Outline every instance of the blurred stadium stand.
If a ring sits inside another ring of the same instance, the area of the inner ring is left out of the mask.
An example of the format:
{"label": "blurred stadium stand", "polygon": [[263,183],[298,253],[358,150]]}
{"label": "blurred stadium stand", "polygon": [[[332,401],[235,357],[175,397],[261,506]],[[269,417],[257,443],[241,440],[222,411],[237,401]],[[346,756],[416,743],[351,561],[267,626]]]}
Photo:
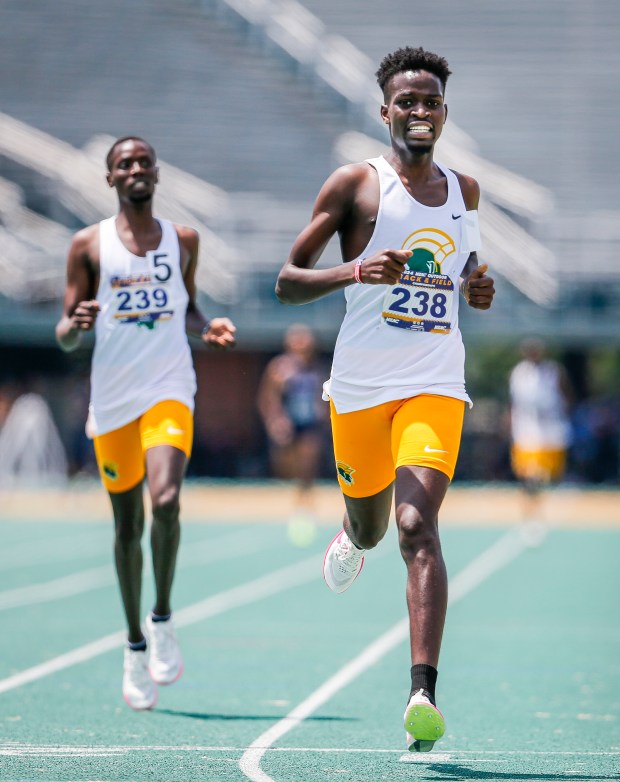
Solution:
{"label": "blurred stadium stand", "polygon": [[[302,308],[280,306],[273,293],[275,277],[298,231],[306,222],[320,185],[335,166],[379,153],[388,140],[378,117],[380,95],[373,74],[382,56],[401,45],[422,45],[446,55],[454,72],[448,86],[449,121],[437,151],[437,158],[480,179],[484,255],[497,279],[496,306],[483,316],[462,307],[462,327],[469,344],[513,343],[522,335],[541,333],[559,349],[619,344],[620,266],[615,259],[620,230],[617,139],[620,8],[616,0],[524,0],[515,5],[486,0],[437,0],[432,4],[399,0],[373,5],[350,0],[182,0],[66,0],[48,5],[32,0],[4,0],[0,8],[0,44],[2,48],[0,138],[0,340],[5,372],[20,345],[46,351],[54,345],[53,327],[60,313],[66,253],[73,231],[113,213],[116,201],[104,182],[104,154],[113,138],[133,132],[150,140],[160,156],[161,182],[156,199],[157,212],[201,231],[202,252],[198,284],[205,311],[231,315],[239,327],[239,380],[255,376],[291,321],[302,320],[315,328],[326,351],[332,346],[343,312],[343,297],[334,295]],[[338,244],[332,241],[320,264],[338,263]],[[247,417],[248,441],[260,436],[256,421]]]}

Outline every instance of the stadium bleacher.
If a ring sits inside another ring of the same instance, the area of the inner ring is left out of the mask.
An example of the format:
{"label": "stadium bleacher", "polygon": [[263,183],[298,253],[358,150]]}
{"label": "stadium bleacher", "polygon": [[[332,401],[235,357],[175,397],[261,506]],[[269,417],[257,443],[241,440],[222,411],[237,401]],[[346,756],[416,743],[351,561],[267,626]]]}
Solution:
{"label": "stadium bleacher", "polygon": [[[453,0],[418,7],[396,0],[386,9],[345,0],[335,6],[323,0],[196,0],[83,3],[71,0],[32,12],[26,3],[8,0],[0,8],[0,40],[7,65],[0,75],[4,114],[0,146],[0,227],[5,238],[0,264],[14,273],[2,292],[12,300],[2,311],[13,313],[19,300],[60,298],[67,239],[73,229],[109,214],[114,202],[103,183],[103,151],[110,138],[130,132],[142,134],[155,144],[163,164],[158,203],[162,213],[199,227],[204,243],[199,284],[204,296],[232,309],[241,296],[250,304],[237,316],[255,344],[274,347],[285,324],[300,313],[275,305],[273,279],[296,232],[303,226],[321,182],[335,166],[386,140],[375,120],[379,99],[372,73],[384,53],[402,44],[422,44],[446,54],[454,71],[448,93],[451,114],[441,152],[448,163],[478,176],[485,192],[485,246],[495,271],[512,284],[501,287],[498,309],[483,321],[464,316],[464,325],[477,339],[554,326],[554,333],[565,339],[587,333],[610,339],[616,333],[611,316],[620,298],[620,279],[613,251],[619,230],[617,182],[609,161],[614,146],[612,110],[606,106],[590,122],[599,91],[613,96],[618,59],[613,33],[619,22],[613,0],[595,0],[586,6],[554,0],[541,4],[529,0],[512,7],[481,0],[466,8]],[[343,306],[338,298],[317,303],[303,315],[330,341],[337,327]],[[605,284],[583,272],[583,259],[592,249]],[[244,260],[249,270],[242,290],[235,273]],[[337,246],[331,245],[324,262],[337,261]],[[34,197],[43,182],[47,198]],[[0,314],[0,336],[8,326]],[[571,318],[557,317],[570,307]]]}

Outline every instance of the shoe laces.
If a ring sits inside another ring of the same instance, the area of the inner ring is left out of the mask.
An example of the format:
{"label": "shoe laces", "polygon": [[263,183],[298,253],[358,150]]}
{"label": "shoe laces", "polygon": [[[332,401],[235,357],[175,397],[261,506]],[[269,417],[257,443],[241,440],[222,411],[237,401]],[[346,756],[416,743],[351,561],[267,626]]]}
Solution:
{"label": "shoe laces", "polygon": [[360,562],[363,557],[364,552],[356,547],[354,545],[345,533],[341,539],[334,558],[335,562],[341,571],[347,573],[355,571],[358,567]]}

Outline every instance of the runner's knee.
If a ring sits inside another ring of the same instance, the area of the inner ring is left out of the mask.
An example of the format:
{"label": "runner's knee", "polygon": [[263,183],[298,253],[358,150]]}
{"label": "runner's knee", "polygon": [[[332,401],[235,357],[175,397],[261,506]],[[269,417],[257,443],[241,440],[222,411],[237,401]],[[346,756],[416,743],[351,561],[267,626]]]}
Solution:
{"label": "runner's knee", "polygon": [[402,556],[405,560],[416,557],[425,553],[433,554],[440,549],[440,542],[436,517],[426,516],[410,505],[402,505],[397,508],[396,515],[399,534],[399,544]]}
{"label": "runner's knee", "polygon": [[124,548],[139,543],[142,537],[144,526],[144,519],[143,515],[138,513],[132,517],[126,517],[121,520],[117,520],[115,526],[115,538],[117,544]]}
{"label": "runner's knee", "polygon": [[349,520],[354,542],[360,547],[366,550],[376,547],[383,538],[387,530],[387,524],[375,524],[371,526],[356,521],[350,518]]}
{"label": "runner's knee", "polygon": [[165,521],[175,521],[178,517],[180,509],[180,500],[179,502],[180,492],[179,487],[173,485],[169,485],[155,492],[151,497],[153,514],[155,519]]}

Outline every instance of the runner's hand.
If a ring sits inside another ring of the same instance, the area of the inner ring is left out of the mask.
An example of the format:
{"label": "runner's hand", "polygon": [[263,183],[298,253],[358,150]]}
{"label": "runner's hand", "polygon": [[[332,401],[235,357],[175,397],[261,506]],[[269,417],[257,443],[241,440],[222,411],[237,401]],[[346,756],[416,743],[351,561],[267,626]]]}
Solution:
{"label": "runner's hand", "polygon": [[83,301],[78,303],[71,317],[72,327],[81,331],[89,331],[94,327],[95,321],[100,310],[100,306],[97,300]]}
{"label": "runner's hand", "polygon": [[224,317],[210,319],[208,331],[202,336],[202,340],[211,348],[223,350],[231,348],[235,346],[236,342],[235,336],[236,328],[228,318]]}
{"label": "runner's hand", "polygon": [[474,308],[486,310],[490,308],[495,294],[494,283],[494,279],[486,275],[488,268],[488,264],[483,264],[477,267],[463,280],[462,287],[463,294],[467,303]]}
{"label": "runner's hand", "polygon": [[361,278],[363,283],[368,284],[396,284],[399,280],[408,260],[413,255],[412,251],[406,250],[401,250],[385,249],[363,260],[360,269]]}
{"label": "runner's hand", "polygon": [[290,445],[293,439],[294,430],[292,422],[288,416],[282,415],[277,415],[267,422],[266,428],[269,436],[275,445],[282,447]]}

